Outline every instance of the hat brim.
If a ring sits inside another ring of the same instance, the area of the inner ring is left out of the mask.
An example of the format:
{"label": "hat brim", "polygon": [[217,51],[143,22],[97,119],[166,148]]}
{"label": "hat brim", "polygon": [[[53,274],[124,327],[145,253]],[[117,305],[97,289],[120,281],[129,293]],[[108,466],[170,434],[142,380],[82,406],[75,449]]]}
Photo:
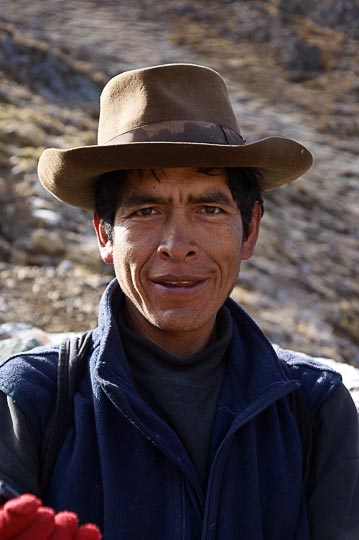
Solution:
{"label": "hat brim", "polygon": [[312,165],[313,157],[307,148],[294,140],[278,137],[269,137],[243,146],[200,143],[168,142],[134,142],[126,144],[78,147],[66,150],[51,148],[44,150],[39,160],[38,171],[40,182],[54,197],[68,204],[90,210],[94,209],[93,186],[96,179],[106,172],[117,170],[184,167],[245,167],[258,169],[262,173],[261,190],[267,191],[293,181],[304,174]]}

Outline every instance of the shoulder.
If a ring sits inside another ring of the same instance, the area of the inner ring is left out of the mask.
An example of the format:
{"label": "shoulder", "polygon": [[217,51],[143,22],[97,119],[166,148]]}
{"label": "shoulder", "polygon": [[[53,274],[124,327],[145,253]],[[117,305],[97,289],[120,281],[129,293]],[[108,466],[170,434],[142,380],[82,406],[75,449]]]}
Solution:
{"label": "shoulder", "polygon": [[49,347],[45,346],[37,347],[28,351],[23,351],[4,359],[0,360],[0,389],[7,394],[11,395],[16,388],[23,385],[33,385],[37,383],[44,383],[46,388],[46,383],[51,383],[56,377],[58,350],[58,345],[53,345]]}
{"label": "shoulder", "polygon": [[292,378],[300,380],[303,393],[309,406],[314,412],[342,383],[342,375],[338,369],[334,369],[338,363],[327,364],[325,359],[313,357],[302,353],[282,348],[274,344],[273,346],[279,359],[287,365],[291,373]]}
{"label": "shoulder", "polygon": [[57,373],[58,345],[53,345],[49,347],[38,347],[29,351],[19,353],[0,361],[0,390],[6,395],[11,397],[15,405],[26,417],[33,427],[36,432],[44,427],[49,411],[53,404],[56,395]]}

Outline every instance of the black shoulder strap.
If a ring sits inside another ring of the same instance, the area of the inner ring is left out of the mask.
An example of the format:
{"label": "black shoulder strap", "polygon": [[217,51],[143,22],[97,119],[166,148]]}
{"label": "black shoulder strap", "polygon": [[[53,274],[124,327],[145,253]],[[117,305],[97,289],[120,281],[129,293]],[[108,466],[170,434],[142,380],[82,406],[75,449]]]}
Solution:
{"label": "black shoulder strap", "polygon": [[91,338],[91,332],[87,332],[79,336],[75,336],[65,339],[60,345],[58,359],[57,382],[57,392],[55,408],[50,418],[44,439],[44,443],[41,452],[41,461],[42,465],[40,479],[40,492],[43,496],[45,492],[58,454],[73,418],[73,401],[75,392],[84,374],[86,363],[86,357],[85,353],[89,342]]}
{"label": "black shoulder strap", "polygon": [[[303,451],[303,479],[306,496],[308,497],[310,489],[311,455],[312,457],[313,427],[312,413],[300,387],[288,396],[290,406],[296,420],[301,439]],[[289,367],[285,360],[279,358],[280,363],[289,380],[293,379],[293,376]]]}

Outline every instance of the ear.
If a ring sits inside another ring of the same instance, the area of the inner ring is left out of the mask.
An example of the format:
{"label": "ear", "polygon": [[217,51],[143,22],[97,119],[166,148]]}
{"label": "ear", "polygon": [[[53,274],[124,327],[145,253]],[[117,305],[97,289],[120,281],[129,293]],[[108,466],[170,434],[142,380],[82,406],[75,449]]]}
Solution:
{"label": "ear", "polygon": [[247,260],[252,257],[257,240],[259,235],[260,225],[262,214],[260,205],[257,201],[253,208],[253,210],[250,224],[248,237],[243,241],[242,248],[242,260]]}
{"label": "ear", "polygon": [[109,240],[102,222],[96,213],[93,220],[93,225],[96,232],[97,239],[101,257],[104,262],[108,264],[113,264],[113,245],[111,240]]}

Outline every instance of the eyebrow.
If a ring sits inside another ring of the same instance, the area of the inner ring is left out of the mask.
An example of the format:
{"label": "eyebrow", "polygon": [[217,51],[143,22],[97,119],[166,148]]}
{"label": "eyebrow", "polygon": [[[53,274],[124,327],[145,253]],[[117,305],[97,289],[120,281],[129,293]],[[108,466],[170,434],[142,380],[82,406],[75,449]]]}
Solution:
{"label": "eyebrow", "polygon": [[132,195],[123,201],[122,200],[121,206],[127,208],[131,208],[148,204],[164,204],[168,200],[164,197],[154,196],[145,194],[143,195]]}
{"label": "eyebrow", "polygon": [[229,205],[233,202],[226,194],[221,191],[215,191],[217,192],[212,192],[195,195],[190,195],[189,202],[194,203],[218,204]]}
{"label": "eyebrow", "polygon": [[[218,204],[229,205],[234,202],[226,194],[220,191],[213,192],[203,193],[196,195],[190,195],[188,199],[189,203],[202,204]],[[132,195],[130,196],[122,202],[121,206],[127,208],[131,208],[149,204],[165,204],[170,200],[166,197],[157,196],[146,194],[141,195]]]}

